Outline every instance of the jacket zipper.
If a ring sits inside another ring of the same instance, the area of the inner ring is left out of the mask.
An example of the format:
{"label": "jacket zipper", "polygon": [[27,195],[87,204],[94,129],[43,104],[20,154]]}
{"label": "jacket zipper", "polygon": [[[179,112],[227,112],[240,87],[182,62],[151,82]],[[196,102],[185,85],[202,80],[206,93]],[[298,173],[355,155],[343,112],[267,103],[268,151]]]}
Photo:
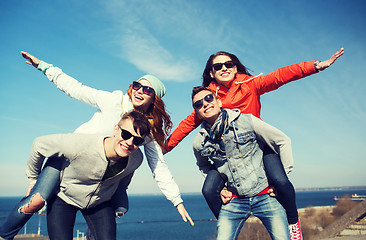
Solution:
{"label": "jacket zipper", "polygon": [[[100,181],[98,185],[94,191],[91,195],[87,204],[85,208],[89,208],[88,207],[90,204],[92,198],[95,194],[95,193],[100,187],[102,183],[106,180],[113,178],[123,173],[125,169],[123,170],[117,174],[111,177],[104,180],[104,181],[102,180]],[[103,174],[103,177],[108,167],[108,164]]]}
{"label": "jacket zipper", "polygon": [[107,166],[106,166],[102,176],[98,184],[98,185],[90,196],[89,200],[85,208],[89,208],[87,207],[89,206],[93,196],[95,195],[95,193],[101,185],[103,180],[102,179],[104,175],[105,174],[108,167],[108,163]]}

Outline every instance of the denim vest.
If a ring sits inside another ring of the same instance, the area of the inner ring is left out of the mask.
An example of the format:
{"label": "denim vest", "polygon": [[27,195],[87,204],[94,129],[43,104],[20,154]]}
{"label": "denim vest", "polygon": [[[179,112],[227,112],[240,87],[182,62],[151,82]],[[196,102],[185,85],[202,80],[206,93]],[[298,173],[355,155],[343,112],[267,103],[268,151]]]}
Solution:
{"label": "denim vest", "polygon": [[263,162],[262,142],[257,140],[256,135],[253,129],[251,120],[248,114],[241,114],[239,109],[232,110],[226,109],[229,116],[229,126],[223,135],[223,139],[225,146],[225,151],[221,150],[218,143],[214,143],[209,137],[206,129],[202,128],[199,133],[194,142],[194,147],[203,157],[207,157],[212,160],[214,164],[220,173],[223,179],[227,181],[227,186],[228,190],[240,196],[247,197],[255,196],[268,186],[268,183],[264,169]]}

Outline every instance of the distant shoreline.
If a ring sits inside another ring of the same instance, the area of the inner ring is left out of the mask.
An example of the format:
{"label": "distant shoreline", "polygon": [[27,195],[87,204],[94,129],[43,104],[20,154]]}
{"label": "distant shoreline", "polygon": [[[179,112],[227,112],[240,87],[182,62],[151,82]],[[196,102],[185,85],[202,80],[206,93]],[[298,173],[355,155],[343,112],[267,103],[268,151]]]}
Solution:
{"label": "distant shoreline", "polygon": [[[330,191],[349,190],[366,190],[366,186],[344,186],[340,187],[308,187],[296,188],[295,190],[296,192],[313,191]],[[161,193],[129,193],[129,196],[165,196]],[[194,195],[201,194],[201,192],[181,192],[181,194],[186,195]],[[23,197],[25,197],[20,195],[18,196],[7,196],[3,195],[3,196],[0,195],[0,197]]]}
{"label": "distant shoreline", "polygon": [[302,188],[296,188],[296,191],[300,192],[303,191],[330,191],[347,190],[366,190],[366,186],[343,186],[341,187],[320,187]]}

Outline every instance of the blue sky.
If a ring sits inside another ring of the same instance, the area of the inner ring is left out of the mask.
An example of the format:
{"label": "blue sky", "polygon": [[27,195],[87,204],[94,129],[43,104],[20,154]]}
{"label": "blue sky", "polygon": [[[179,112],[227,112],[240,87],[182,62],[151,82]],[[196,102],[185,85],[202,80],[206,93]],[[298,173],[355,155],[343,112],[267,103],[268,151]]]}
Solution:
{"label": "blue sky", "polygon": [[[132,81],[147,73],[156,75],[163,80],[167,88],[167,93],[163,99],[176,127],[192,111],[190,97],[192,87],[200,85],[203,68],[210,54],[223,50],[236,54],[246,67],[251,68],[253,76],[260,73],[266,74],[280,67],[308,60],[326,60],[341,47],[345,47],[345,54],[332,66],[323,72],[286,85],[262,97],[262,119],[281,130],[292,138],[295,168],[290,177],[295,187],[359,186],[366,183],[366,160],[362,150],[366,148],[366,106],[365,102],[366,46],[366,3],[362,1],[233,1],[115,1],[82,0],[76,1],[15,0],[11,1],[0,1],[0,133],[0,195],[22,195],[26,190],[28,183],[24,171],[33,138],[41,135],[70,132],[91,117],[95,109],[68,97],[60,91],[40,72],[25,63],[19,52],[26,51],[58,67],[88,86],[109,91],[120,89],[124,91]],[[171,152],[165,155],[169,166],[182,192],[199,192],[204,180],[196,166],[191,147],[193,137],[198,132],[193,132]],[[129,193],[160,193],[145,162],[137,172],[129,189]]]}

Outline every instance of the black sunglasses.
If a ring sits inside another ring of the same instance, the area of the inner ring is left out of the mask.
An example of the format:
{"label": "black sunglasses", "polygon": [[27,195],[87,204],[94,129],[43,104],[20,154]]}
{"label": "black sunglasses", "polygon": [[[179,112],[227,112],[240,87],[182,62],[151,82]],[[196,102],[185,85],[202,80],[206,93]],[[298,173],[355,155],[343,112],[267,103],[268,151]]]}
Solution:
{"label": "black sunglasses", "polygon": [[142,144],[144,141],[145,140],[141,137],[136,136],[132,135],[129,131],[122,129],[121,126],[118,125],[118,126],[121,130],[121,135],[122,139],[127,140],[131,138],[132,136],[133,138],[133,144],[137,146],[143,145]]}
{"label": "black sunglasses", "polygon": [[233,61],[227,61],[223,63],[216,63],[212,65],[213,69],[216,71],[217,71],[221,70],[223,65],[225,65],[226,68],[233,68],[235,65]]}
{"label": "black sunglasses", "polygon": [[133,89],[137,91],[138,90],[142,87],[142,92],[145,94],[150,96],[153,95],[154,91],[155,90],[151,87],[147,86],[145,86],[136,81],[133,81],[132,86]]}
{"label": "black sunglasses", "polygon": [[203,105],[203,100],[207,102],[207,103],[211,103],[214,99],[214,98],[213,94],[209,94],[207,95],[203,98],[193,103],[193,107],[197,110],[201,109]]}

